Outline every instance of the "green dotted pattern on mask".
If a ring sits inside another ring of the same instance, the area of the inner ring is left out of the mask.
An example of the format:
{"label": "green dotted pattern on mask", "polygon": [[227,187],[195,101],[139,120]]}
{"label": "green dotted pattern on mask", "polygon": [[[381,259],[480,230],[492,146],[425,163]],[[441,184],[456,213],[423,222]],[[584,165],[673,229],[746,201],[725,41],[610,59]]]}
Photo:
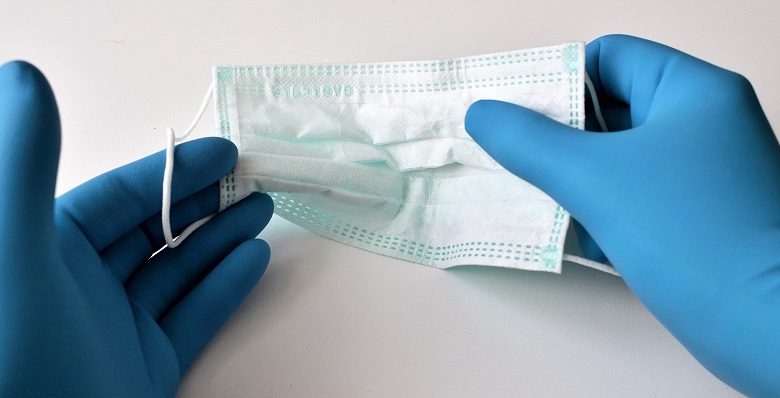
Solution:
{"label": "green dotted pattern on mask", "polygon": [[314,64],[219,67],[220,71],[224,70],[232,76],[233,73],[251,73],[256,76],[275,77],[345,76],[362,75],[390,74],[448,72],[452,70],[478,68],[492,66],[518,64],[557,59],[561,59],[561,53],[565,48],[560,48],[525,51],[509,54],[471,57],[429,62],[401,62],[327,65],[329,64]]}
{"label": "green dotted pattern on mask", "polygon": [[[218,68],[216,75],[217,83],[214,88],[215,92],[215,98],[216,122],[218,130],[224,138],[232,140],[232,131],[228,114],[227,97],[225,92],[225,88],[233,84],[234,78],[234,73],[230,70],[226,68]],[[236,195],[236,183],[234,174],[232,171],[220,180],[220,204],[228,207],[234,203]]]}
{"label": "green dotted pattern on mask", "polygon": [[562,62],[567,73],[572,74],[578,73],[580,65],[579,64],[580,54],[582,46],[575,44],[567,44],[561,49],[560,58]]}
{"label": "green dotted pattern on mask", "polygon": [[[514,243],[483,241],[471,241],[449,245],[435,246],[397,236],[386,235],[373,232],[361,227],[347,223],[316,209],[312,208],[281,193],[270,193],[274,201],[277,214],[319,234],[347,244],[358,242],[360,247],[365,247],[372,251],[415,262],[430,265],[457,259],[478,258],[494,258],[532,263],[539,263],[547,270],[553,270],[556,264],[553,260],[555,255],[544,255],[558,251],[552,246],[526,245]],[[560,208],[556,216],[563,220],[563,212]]]}
{"label": "green dotted pattern on mask", "polygon": [[364,94],[403,93],[420,93],[457,90],[515,85],[559,82],[563,81],[563,72],[531,74],[513,76],[507,76],[500,78],[470,79],[468,80],[438,83],[414,84],[375,84],[369,85],[364,88],[360,92]]}
{"label": "green dotted pattern on mask", "polygon": [[580,98],[583,88],[581,87],[584,83],[581,78],[581,67],[579,63],[580,46],[571,44],[564,47],[561,53],[561,60],[568,74],[569,92],[569,107],[570,105],[569,126],[577,128],[581,128],[580,107]]}
{"label": "green dotted pattern on mask", "polygon": [[[533,74],[504,78],[422,85],[374,85],[363,89],[364,93],[385,93],[442,91],[501,85],[515,85],[559,82],[566,78],[569,84],[569,126],[582,128],[580,101],[582,81],[580,59],[581,45],[570,44],[558,48],[496,56],[476,57],[436,62],[425,62],[347,65],[282,65],[263,67],[239,67],[235,68],[219,67],[216,74],[217,82],[216,90],[223,90],[217,93],[217,125],[224,138],[232,139],[232,134],[224,89],[234,83],[235,73],[250,70],[270,76],[304,76],[315,74],[323,76],[357,74],[396,73],[414,73],[432,71],[445,71],[455,68],[480,67],[510,63],[557,59],[562,62],[567,76],[563,77],[563,72]],[[441,263],[459,259],[493,258],[522,262],[540,270],[555,271],[561,262],[560,239],[566,227],[566,211],[557,205],[548,245],[542,246],[508,242],[474,241],[437,246],[396,236],[385,235],[369,231],[365,228],[345,222],[322,211],[312,208],[281,193],[269,193],[274,199],[277,214],[319,234],[338,241],[375,252],[427,265],[436,266]],[[236,200],[236,183],[232,171],[220,181],[221,201],[226,208]]]}

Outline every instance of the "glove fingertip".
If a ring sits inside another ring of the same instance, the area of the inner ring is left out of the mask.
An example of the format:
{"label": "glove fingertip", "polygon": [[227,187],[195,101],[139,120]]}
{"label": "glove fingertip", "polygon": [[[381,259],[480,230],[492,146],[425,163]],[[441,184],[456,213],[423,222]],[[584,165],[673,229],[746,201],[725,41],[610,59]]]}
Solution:
{"label": "glove fingertip", "polygon": [[227,172],[235,166],[238,156],[238,150],[234,143],[224,138],[218,137],[204,137],[180,145],[177,148],[181,153],[185,163],[196,162],[206,162],[213,163],[216,168],[223,174]]}
{"label": "glove fingertip", "polygon": [[508,106],[515,106],[505,102],[494,100],[478,100],[470,105],[465,116],[465,129],[476,141],[491,128],[491,122],[495,117],[497,112],[506,111]]}
{"label": "glove fingertip", "polygon": [[271,250],[269,245],[265,240],[259,239],[252,239],[245,242],[235,249],[236,255],[246,257],[244,258],[252,259],[250,262],[255,265],[250,275],[257,278],[254,280],[259,280],[266,270],[270,261],[270,256]]}
{"label": "glove fingertip", "polygon": [[36,67],[26,61],[13,61],[0,66],[0,162],[0,184],[5,187],[12,187],[0,202],[0,212],[3,225],[14,225],[13,230],[21,236],[37,235],[35,232],[29,234],[20,232],[29,228],[34,231],[46,230],[47,226],[43,224],[51,221],[51,217],[60,149],[60,120],[54,95],[46,78]]}

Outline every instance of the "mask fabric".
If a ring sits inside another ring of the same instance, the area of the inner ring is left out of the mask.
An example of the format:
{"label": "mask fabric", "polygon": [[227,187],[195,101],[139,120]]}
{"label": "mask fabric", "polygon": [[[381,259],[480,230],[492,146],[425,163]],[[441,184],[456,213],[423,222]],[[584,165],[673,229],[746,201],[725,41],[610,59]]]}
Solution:
{"label": "mask fabric", "polygon": [[238,66],[216,66],[213,71],[216,121],[219,133],[236,144],[240,156],[234,171],[221,181],[220,209],[224,209],[254,191],[268,192],[274,198],[276,214],[317,234],[369,251],[438,268],[469,264],[560,272],[564,242],[570,215],[544,193],[500,167],[466,134],[463,118],[469,105],[479,99],[497,99],[522,105],[575,128],[584,127],[584,44],[570,43],[562,45],[443,60],[375,63]]}

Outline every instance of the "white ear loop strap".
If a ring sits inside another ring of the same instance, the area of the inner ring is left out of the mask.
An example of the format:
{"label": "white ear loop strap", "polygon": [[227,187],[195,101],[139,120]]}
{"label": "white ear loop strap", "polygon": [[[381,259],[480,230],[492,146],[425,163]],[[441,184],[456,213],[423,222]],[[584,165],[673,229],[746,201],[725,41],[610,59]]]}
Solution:
{"label": "white ear loop strap", "polygon": [[166,243],[169,248],[175,248],[180,244],[194,231],[214,217],[214,213],[194,222],[190,225],[175,238],[172,235],[170,217],[172,178],[174,163],[174,153],[176,143],[182,141],[188,137],[202,118],[209,103],[213,95],[214,84],[212,83],[208,89],[198,112],[191,124],[180,137],[176,137],[174,129],[170,127],[166,129],[166,158],[162,188],[162,203],[161,218],[163,233]]}
{"label": "white ear loop strap", "polygon": [[609,131],[605,120],[603,116],[598,98],[596,94],[595,88],[589,76],[586,71],[584,78],[584,82],[587,89],[590,95],[593,105],[596,118],[603,133]]}
{"label": "white ear loop strap", "polygon": [[612,267],[589,259],[579,256],[564,253],[561,260],[566,261],[591,268],[607,273],[617,276],[621,276],[616,269]]}

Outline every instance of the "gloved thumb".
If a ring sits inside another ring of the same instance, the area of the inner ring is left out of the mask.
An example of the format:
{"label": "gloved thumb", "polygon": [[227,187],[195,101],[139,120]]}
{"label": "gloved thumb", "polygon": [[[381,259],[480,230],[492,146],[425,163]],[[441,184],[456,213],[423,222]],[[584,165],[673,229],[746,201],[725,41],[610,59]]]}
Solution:
{"label": "gloved thumb", "polygon": [[603,150],[596,133],[586,132],[558,122],[532,110],[507,102],[488,100],[480,100],[471,105],[465,117],[465,128],[474,140],[490,155],[507,170],[542,190],[565,207],[574,206],[571,199],[582,196],[583,189],[598,178],[598,173],[591,169],[593,164],[592,159],[599,159]]}
{"label": "gloved thumb", "polygon": [[49,237],[47,233],[53,230],[53,205],[60,146],[60,123],[55,99],[47,80],[37,68],[23,61],[13,61],[0,67],[0,185],[4,191],[0,194],[0,239],[1,245],[13,245],[21,237],[28,239],[45,239]]}

